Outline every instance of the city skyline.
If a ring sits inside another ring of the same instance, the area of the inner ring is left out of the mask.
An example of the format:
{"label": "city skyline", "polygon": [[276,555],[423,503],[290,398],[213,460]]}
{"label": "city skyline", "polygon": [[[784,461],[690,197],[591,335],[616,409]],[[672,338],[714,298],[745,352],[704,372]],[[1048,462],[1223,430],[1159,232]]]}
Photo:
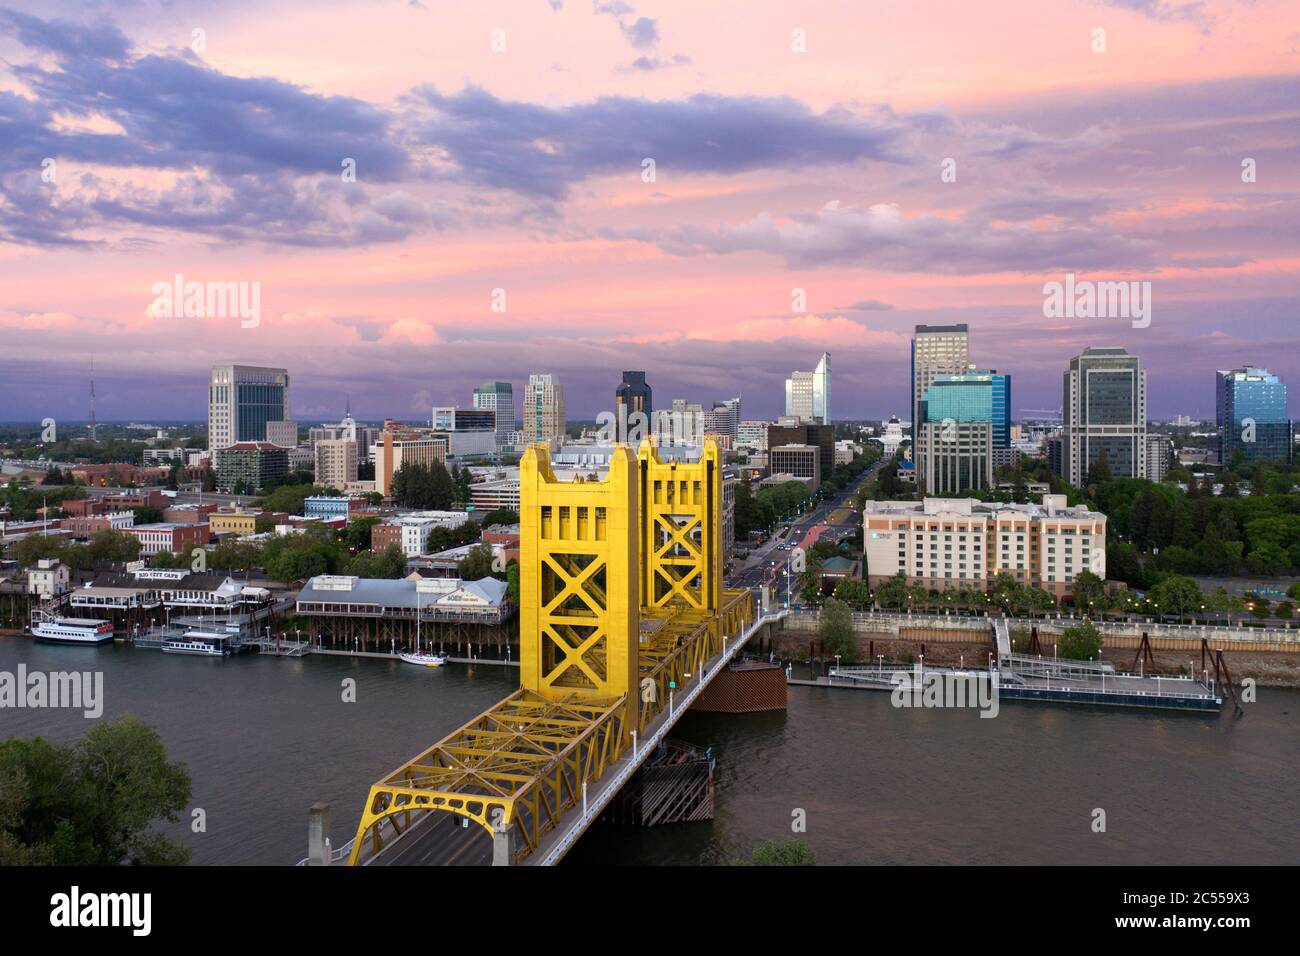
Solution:
{"label": "city skyline", "polygon": [[[560,376],[575,417],[610,408],[608,374],[644,367],[663,395],[743,394],[754,415],[779,416],[784,378],[826,350],[836,355],[836,415],[846,418],[906,416],[907,346],[915,324],[970,324],[981,361],[1015,376],[1017,407],[1055,407],[1061,367],[1088,346],[1123,346],[1148,367],[1152,416],[1214,416],[1213,371],[1255,363],[1290,381],[1300,372],[1296,327],[1297,209],[1296,47],[1280,4],[1072,2],[1049,12],[1027,2],[946,13],[947,31],[924,29],[925,11],[800,11],[798,23],[769,3],[726,45],[717,41],[716,14],[684,4],[647,4],[639,17],[576,3],[512,3],[439,22],[418,5],[288,6],[272,26],[245,4],[143,3],[131,20],[55,1],[39,16],[2,10],[0,90],[14,145],[0,154],[0,374],[5,419],[85,418],[92,356],[100,420],[146,417],[159,391],[176,396],[178,415],[203,417],[186,385],[218,359],[295,369],[295,413],[306,419],[336,418],[345,393],[361,418],[415,417],[432,404],[462,403],[487,378],[523,383],[539,367]],[[1144,328],[1119,319],[1044,318],[1044,285],[1073,276],[1152,283],[1155,318]],[[260,283],[258,320],[151,315],[156,286],[177,278],[204,283]],[[184,117],[150,90],[170,85],[194,90]],[[389,46],[390,56],[357,63],[356,45]],[[491,52],[492,30],[505,23],[505,50]],[[1106,29],[1105,52],[1090,48],[1096,28]],[[806,48],[792,50],[791,30],[805,31]],[[1013,43],[1017,69],[1003,69]]]}

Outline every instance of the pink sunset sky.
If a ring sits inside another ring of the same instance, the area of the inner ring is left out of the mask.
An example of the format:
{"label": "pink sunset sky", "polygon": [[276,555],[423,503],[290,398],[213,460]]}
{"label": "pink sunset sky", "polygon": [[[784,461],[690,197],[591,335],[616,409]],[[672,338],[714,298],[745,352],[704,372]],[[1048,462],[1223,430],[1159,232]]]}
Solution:
{"label": "pink sunset sky", "polygon": [[[1063,368],[1086,345],[1124,345],[1149,367],[1150,415],[1213,414],[1213,370],[1258,363],[1300,384],[1300,14],[1294,0],[1015,0],[1011,2],[652,2],[648,0],[373,0],[0,3],[0,420],[84,419],[92,355],[100,420],[202,418],[209,366],[227,361],[288,367],[299,421],[338,417],[347,395],[357,418],[427,418],[430,404],[466,404],[482,380],[513,381],[518,396],[530,371],[560,375],[574,419],[610,408],[621,369],[646,369],[657,403],[743,396],[745,418],[781,414],[784,377],[831,352],[835,418],[907,415],[910,333],[915,323],[969,323],[972,361],[1013,375],[1013,409],[1059,407]],[[1069,273],[1084,279],[1150,281],[1154,313],[1147,329],[1121,319],[1044,319],[1042,286]],[[238,317],[155,317],[153,286],[179,273],[192,282],[260,282],[261,323],[244,329]],[[792,311],[793,289],[805,290],[806,312]],[[355,183],[340,175],[345,159],[355,160]]]}

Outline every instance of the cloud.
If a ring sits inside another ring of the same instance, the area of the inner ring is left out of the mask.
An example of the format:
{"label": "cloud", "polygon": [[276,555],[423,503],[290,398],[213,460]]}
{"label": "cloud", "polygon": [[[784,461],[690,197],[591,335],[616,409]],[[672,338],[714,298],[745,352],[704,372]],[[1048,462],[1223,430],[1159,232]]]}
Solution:
{"label": "cloud", "polygon": [[850,311],[889,311],[894,309],[894,305],[875,299],[867,299],[865,300],[860,300],[849,305],[837,307],[833,310],[839,312]]}
{"label": "cloud", "polygon": [[656,19],[645,17],[640,17],[630,24],[620,23],[620,30],[632,46],[638,49],[648,49],[654,47],[659,42],[659,33]]}
{"label": "cloud", "polygon": [[654,158],[661,173],[734,173],[763,168],[795,168],[868,159],[898,161],[892,146],[907,122],[891,117],[867,119],[838,108],[817,113],[793,98],[699,94],[677,101],[611,97],[560,107],[505,101],[478,87],[469,87],[455,95],[444,95],[429,86],[416,91],[429,110],[428,117],[416,125],[415,136],[421,143],[443,150],[452,168],[446,174],[484,185],[562,200],[576,182],[621,170],[639,176],[643,158]]}
{"label": "cloud", "polygon": [[[345,158],[355,161],[358,182],[377,185],[407,177],[411,172],[406,151],[396,141],[391,115],[351,97],[318,95],[277,79],[232,77],[207,66],[188,54],[132,57],[127,39],[112,26],[84,28],[62,21],[46,21],[5,10],[0,15],[27,48],[56,56],[57,67],[16,63],[9,68],[33,96],[0,90],[0,136],[7,146],[0,153],[0,240],[37,244],[89,244],[98,240],[85,234],[96,226],[145,225],[180,229],[224,237],[243,236],[300,243],[347,242],[404,237],[413,219],[409,212],[395,218],[393,204],[350,215],[329,207]],[[143,185],[140,173],[177,173],[167,185]],[[56,159],[57,181],[48,184],[39,178],[46,157]]]}
{"label": "cloud", "polygon": [[683,54],[677,54],[670,58],[663,58],[643,55],[633,60],[628,66],[620,68],[620,72],[655,71],[676,66],[690,64],[692,61],[690,57]]}
{"label": "cloud", "polygon": [[60,58],[92,58],[101,60],[116,61],[124,59],[130,48],[130,41],[116,26],[107,21],[85,26],[62,20],[44,20],[7,8],[0,8],[0,25],[7,26],[24,47],[43,50]]}
{"label": "cloud", "polygon": [[[1069,223],[1052,226],[995,225],[977,213],[951,218],[933,215],[906,216],[896,203],[879,203],[867,207],[843,206],[834,200],[813,214],[801,214],[781,223],[766,211],[739,225],[713,227],[681,226],[656,237],[658,247],[674,255],[724,254],[759,251],[781,256],[792,269],[832,265],[861,265],[884,271],[966,274],[1006,272],[1031,273],[1060,270],[1153,268],[1155,243],[1130,240],[1105,227],[1089,223]],[[618,238],[617,231],[610,230],[610,238]]]}
{"label": "cloud", "polygon": [[1126,10],[1156,21],[1167,22],[1182,21],[1192,23],[1203,33],[1209,33],[1215,22],[1214,17],[1209,13],[1203,0],[1100,0],[1105,5]]}

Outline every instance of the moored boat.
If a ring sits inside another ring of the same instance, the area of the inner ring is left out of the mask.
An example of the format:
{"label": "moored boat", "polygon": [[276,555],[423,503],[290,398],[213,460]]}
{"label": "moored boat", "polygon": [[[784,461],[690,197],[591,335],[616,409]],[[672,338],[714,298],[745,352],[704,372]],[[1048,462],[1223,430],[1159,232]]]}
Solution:
{"label": "moored boat", "polygon": [[30,630],[36,641],[42,643],[94,646],[112,641],[114,628],[111,621],[85,618],[54,618],[32,625]]}
{"label": "moored boat", "polygon": [[399,654],[399,658],[404,662],[426,667],[442,667],[446,662],[446,658],[444,655],[403,652]]}

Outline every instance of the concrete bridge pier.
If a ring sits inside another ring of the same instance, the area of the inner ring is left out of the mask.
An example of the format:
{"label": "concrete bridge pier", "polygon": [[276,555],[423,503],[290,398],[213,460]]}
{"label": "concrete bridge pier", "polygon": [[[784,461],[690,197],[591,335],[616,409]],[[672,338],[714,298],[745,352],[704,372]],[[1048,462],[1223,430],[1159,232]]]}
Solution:
{"label": "concrete bridge pier", "polygon": [[517,844],[517,830],[514,823],[496,826],[493,831],[493,847],[492,866],[513,866],[516,858]]}
{"label": "concrete bridge pier", "polygon": [[331,848],[329,840],[330,826],[330,805],[321,801],[312,805],[309,812],[308,847],[307,866],[330,866]]}

